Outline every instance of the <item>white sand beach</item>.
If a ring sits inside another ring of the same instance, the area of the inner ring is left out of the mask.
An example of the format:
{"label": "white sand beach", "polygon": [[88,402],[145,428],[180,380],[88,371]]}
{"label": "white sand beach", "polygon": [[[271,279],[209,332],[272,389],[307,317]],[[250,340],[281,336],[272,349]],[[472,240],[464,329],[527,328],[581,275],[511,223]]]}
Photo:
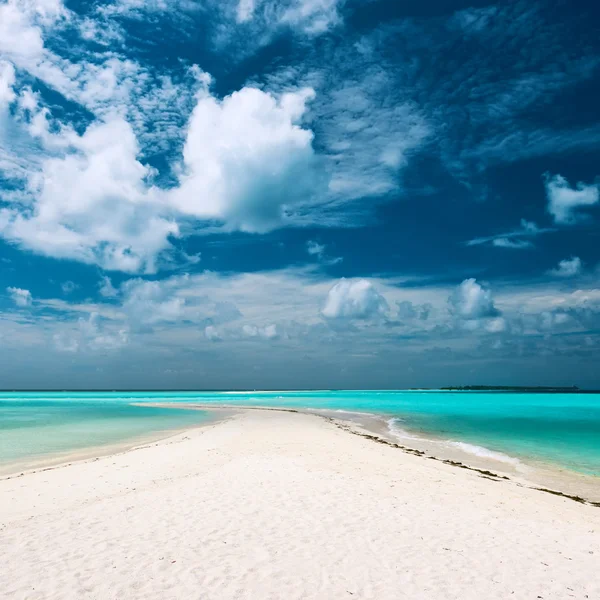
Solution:
{"label": "white sand beach", "polygon": [[519,599],[600,599],[600,508],[595,507],[422,457],[352,434],[315,415],[256,410],[240,412],[226,420],[130,451],[0,480],[0,597],[10,599],[256,599]]}

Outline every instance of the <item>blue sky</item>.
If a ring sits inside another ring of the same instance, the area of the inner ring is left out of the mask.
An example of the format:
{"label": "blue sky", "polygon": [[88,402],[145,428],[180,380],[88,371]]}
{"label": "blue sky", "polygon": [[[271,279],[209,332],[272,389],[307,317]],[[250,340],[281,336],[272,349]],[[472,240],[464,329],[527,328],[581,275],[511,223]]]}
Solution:
{"label": "blue sky", "polygon": [[593,2],[428,0],[420,3],[373,0],[117,0],[102,2],[52,0],[8,0],[0,4],[0,388],[368,388],[483,384],[600,386],[600,108],[600,47],[596,25],[600,10]]}

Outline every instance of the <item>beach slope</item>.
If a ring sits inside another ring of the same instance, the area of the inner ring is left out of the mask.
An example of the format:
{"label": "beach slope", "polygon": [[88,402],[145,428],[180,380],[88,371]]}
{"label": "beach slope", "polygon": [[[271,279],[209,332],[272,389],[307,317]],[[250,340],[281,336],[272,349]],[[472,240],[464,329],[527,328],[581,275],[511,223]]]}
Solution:
{"label": "beach slope", "polygon": [[339,429],[334,423],[312,415],[252,410],[159,443],[111,456],[0,480],[0,591],[3,598],[34,599],[265,599],[413,599],[600,598],[600,509],[407,453]]}

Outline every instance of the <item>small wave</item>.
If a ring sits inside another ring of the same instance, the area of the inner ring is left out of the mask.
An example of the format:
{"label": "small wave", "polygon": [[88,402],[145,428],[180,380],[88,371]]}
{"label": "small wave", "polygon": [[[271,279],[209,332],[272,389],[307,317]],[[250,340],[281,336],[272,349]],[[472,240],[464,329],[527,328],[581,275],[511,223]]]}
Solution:
{"label": "small wave", "polygon": [[[474,456],[484,458],[511,465],[521,470],[523,466],[520,460],[516,458],[503,453],[491,450],[485,447],[458,441],[450,441],[438,440],[438,442]],[[391,433],[399,438],[420,441],[426,441],[431,442],[432,440],[421,437],[412,432],[405,429],[400,425],[403,423],[402,419],[396,418],[392,418],[387,421],[388,427]]]}
{"label": "small wave", "polygon": [[333,413],[339,413],[353,415],[375,417],[380,417],[377,414],[364,411],[355,411],[339,409],[323,409],[307,407],[306,408],[314,412]]}
{"label": "small wave", "polygon": [[494,451],[484,447],[462,442],[452,441],[447,444],[467,453],[483,458],[491,459],[500,462],[517,466],[521,464],[519,459],[510,456],[500,452]]}
{"label": "small wave", "polygon": [[387,421],[388,428],[391,434],[399,438],[406,439],[425,441],[425,438],[419,436],[407,430],[402,428],[399,424],[403,423],[402,419],[395,417]]}

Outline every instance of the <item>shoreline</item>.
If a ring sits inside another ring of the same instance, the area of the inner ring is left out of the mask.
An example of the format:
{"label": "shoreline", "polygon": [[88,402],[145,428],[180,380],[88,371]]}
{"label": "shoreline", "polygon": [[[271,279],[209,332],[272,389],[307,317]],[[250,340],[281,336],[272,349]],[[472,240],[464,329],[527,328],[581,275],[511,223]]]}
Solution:
{"label": "shoreline", "polygon": [[511,464],[488,457],[481,457],[460,449],[449,447],[447,441],[432,437],[401,436],[391,431],[386,415],[356,411],[264,406],[239,406],[231,404],[187,403],[183,406],[160,402],[143,404],[148,406],[184,408],[198,410],[273,411],[311,415],[329,420],[350,433],[363,436],[376,442],[385,443],[411,454],[463,469],[475,471],[498,480],[510,481],[518,485],[571,499],[591,506],[600,507],[600,478],[560,468],[558,465],[516,459],[519,464],[510,468]]}
{"label": "shoreline", "polygon": [[397,433],[390,428],[388,415],[355,411],[285,407],[206,403],[131,402],[132,405],[151,406],[170,409],[199,410],[222,415],[203,423],[195,423],[175,430],[161,431],[112,444],[91,447],[65,452],[35,461],[25,461],[0,465],[0,481],[61,468],[74,464],[94,462],[102,458],[118,456],[153,445],[161,445],[175,442],[187,433],[216,425],[245,411],[268,411],[311,415],[328,421],[346,432],[397,448],[407,453],[461,469],[473,471],[497,481],[502,481],[567,498],[583,504],[600,507],[600,478],[562,469],[555,465],[538,463],[515,458],[517,464],[496,460],[489,456],[479,456],[456,447],[449,446],[448,441],[432,436],[414,435],[409,431]]}
{"label": "shoreline", "polygon": [[210,419],[205,422],[195,423],[174,429],[157,431],[123,440],[119,442],[76,449],[59,453],[55,453],[39,459],[11,462],[0,464],[0,481],[12,479],[30,474],[45,472],[70,466],[76,464],[83,464],[93,462],[103,458],[109,458],[119,456],[152,446],[173,443],[190,431],[201,430],[216,425],[232,416],[235,412],[228,409],[223,409],[221,418]]}

